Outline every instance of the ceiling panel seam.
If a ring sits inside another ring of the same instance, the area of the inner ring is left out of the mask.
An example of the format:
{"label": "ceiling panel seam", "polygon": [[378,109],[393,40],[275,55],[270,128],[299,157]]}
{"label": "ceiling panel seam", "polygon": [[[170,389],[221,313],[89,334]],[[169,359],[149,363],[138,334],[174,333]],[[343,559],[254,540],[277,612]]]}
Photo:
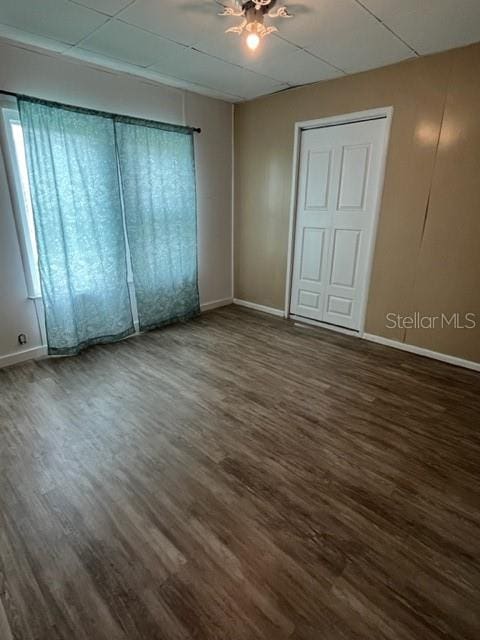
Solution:
{"label": "ceiling panel seam", "polygon": [[92,11],[106,17],[106,20],[100,25],[84,36],[78,41],[73,45],[65,51],[69,51],[79,46],[87,39],[99,30],[117,18],[121,13],[134,4],[137,0],[131,0],[126,6],[121,8],[117,12],[112,15],[110,15],[97,9],[90,8],[83,4],[74,0],[67,0],[72,4],[79,6]]}
{"label": "ceiling panel seam", "polygon": [[361,0],[354,0],[359,6],[376,20],[379,22],[382,27],[383,27],[407,47],[418,57],[420,56],[419,52],[398,34],[387,24],[365,5],[363,3]]}

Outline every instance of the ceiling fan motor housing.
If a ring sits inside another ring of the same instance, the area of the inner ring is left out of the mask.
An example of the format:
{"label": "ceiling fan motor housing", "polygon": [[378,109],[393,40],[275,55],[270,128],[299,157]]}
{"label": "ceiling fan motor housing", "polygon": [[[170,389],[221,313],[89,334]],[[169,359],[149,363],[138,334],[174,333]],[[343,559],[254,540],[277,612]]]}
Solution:
{"label": "ceiling fan motor housing", "polygon": [[246,17],[253,9],[256,13],[258,19],[258,14],[264,15],[270,11],[277,3],[277,0],[272,0],[268,3],[264,5],[257,10],[255,1],[250,0],[246,0],[248,1],[242,3],[242,8],[244,9]]}
{"label": "ceiling fan motor housing", "polygon": [[242,4],[242,9],[244,10],[247,23],[245,27],[246,30],[252,33],[257,33],[261,36],[265,35],[264,17],[272,8],[276,4],[276,0],[273,0],[257,9],[255,2],[251,0],[248,0]]}

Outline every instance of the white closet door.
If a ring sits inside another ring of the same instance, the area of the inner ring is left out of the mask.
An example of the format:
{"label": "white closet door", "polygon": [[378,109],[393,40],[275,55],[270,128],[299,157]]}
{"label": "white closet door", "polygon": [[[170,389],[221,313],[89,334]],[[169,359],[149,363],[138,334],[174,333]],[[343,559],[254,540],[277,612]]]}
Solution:
{"label": "white closet door", "polygon": [[360,328],[362,304],[366,294],[367,265],[373,233],[375,211],[380,188],[381,159],[387,119],[381,119],[326,127],[302,131],[299,172],[291,302],[290,312],[295,315],[356,330]]}

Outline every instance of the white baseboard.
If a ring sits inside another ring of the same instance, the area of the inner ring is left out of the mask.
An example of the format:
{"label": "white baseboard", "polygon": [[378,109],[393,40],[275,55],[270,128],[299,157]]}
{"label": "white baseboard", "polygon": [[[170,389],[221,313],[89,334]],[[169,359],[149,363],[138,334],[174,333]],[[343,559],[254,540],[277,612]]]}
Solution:
{"label": "white baseboard", "polygon": [[362,337],[366,340],[412,353],[422,356],[441,361],[457,366],[470,369],[476,371],[480,371],[480,363],[478,363],[453,356],[429,350],[424,348],[375,335],[366,333],[364,333]]}
{"label": "white baseboard", "polygon": [[284,310],[277,309],[243,300],[233,298],[233,303],[237,305],[242,306],[265,313],[279,317],[284,317]]}
{"label": "white baseboard", "polygon": [[[40,346],[34,348],[28,349],[14,353],[0,356],[0,368],[27,361],[45,357],[49,354],[46,346]],[[201,305],[201,310],[202,312],[232,304],[233,300],[231,297],[206,303]],[[139,335],[139,323],[134,321],[135,333],[128,337]]]}
{"label": "white baseboard", "polygon": [[217,308],[229,305],[233,303],[233,297],[228,297],[230,298],[226,298],[213,301],[204,303],[203,302],[200,306],[202,312],[208,311]]}
{"label": "white baseboard", "polygon": [[28,360],[36,359],[47,356],[47,349],[45,346],[41,346],[28,349],[14,353],[5,355],[0,357],[0,368],[27,361]]}

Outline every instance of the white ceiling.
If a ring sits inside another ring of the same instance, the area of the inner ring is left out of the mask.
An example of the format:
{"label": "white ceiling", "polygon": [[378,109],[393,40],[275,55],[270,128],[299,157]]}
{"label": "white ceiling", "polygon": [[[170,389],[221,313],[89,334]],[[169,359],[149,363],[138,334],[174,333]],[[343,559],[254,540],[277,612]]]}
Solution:
{"label": "white ceiling", "polygon": [[[280,30],[279,34],[267,37],[255,53],[248,52],[240,36],[223,32],[239,19],[217,16],[221,8],[216,0],[0,0],[0,36],[112,68],[231,101],[240,101],[275,92],[293,86],[324,80],[389,64],[408,58],[480,41],[480,0],[293,0],[284,2],[296,17],[272,21]],[[232,6],[232,0],[223,0],[223,4]]]}

